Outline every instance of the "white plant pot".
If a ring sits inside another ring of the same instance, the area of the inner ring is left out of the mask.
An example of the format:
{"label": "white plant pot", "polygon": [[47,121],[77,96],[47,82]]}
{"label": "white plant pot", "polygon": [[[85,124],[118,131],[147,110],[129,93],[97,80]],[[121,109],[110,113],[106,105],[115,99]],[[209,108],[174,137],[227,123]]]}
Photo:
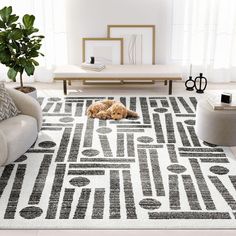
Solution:
{"label": "white plant pot", "polygon": [[[33,88],[35,89],[31,92],[27,93],[24,94],[26,94],[37,100],[37,92],[36,88],[32,87]],[[21,88],[19,87],[14,88],[17,89],[19,92],[18,88]]]}

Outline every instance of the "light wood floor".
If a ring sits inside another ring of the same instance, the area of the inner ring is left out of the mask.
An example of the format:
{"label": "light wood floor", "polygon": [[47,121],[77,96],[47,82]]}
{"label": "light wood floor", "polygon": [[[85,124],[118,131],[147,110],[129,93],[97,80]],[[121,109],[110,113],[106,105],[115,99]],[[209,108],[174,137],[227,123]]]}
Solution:
{"label": "light wood floor", "polygon": [[[236,236],[236,229],[234,230],[118,230],[114,231],[110,230],[43,230],[0,230],[0,236],[55,236],[53,235],[62,236],[111,236],[141,236],[146,234],[148,236],[215,236]],[[68,86],[68,95],[92,96],[94,95],[98,96],[103,95],[103,96],[116,95],[130,96],[157,95],[167,95],[168,87],[159,82],[153,85],[104,85],[95,86],[89,85],[83,85],[79,82],[73,82],[72,86]],[[60,82],[52,83],[41,83],[37,82],[29,85],[35,86],[38,90],[39,96],[63,96],[62,85]],[[182,95],[197,96],[202,99],[205,95],[204,93],[200,95],[193,92],[186,91],[183,82],[173,82],[173,95]],[[220,84],[213,84],[209,83],[207,90],[215,90],[215,92],[228,91],[234,91],[236,94],[236,83]],[[8,83],[7,86],[12,87],[17,86],[15,83]],[[236,146],[232,150],[236,157]]]}

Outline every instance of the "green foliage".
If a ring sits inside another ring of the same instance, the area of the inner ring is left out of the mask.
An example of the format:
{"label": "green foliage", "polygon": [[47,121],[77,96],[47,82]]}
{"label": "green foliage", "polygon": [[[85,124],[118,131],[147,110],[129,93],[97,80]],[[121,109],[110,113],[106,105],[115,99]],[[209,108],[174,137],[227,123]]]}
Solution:
{"label": "green foliage", "polygon": [[9,67],[8,76],[11,80],[15,81],[18,73],[19,73],[22,81],[22,75],[25,71],[28,76],[33,75],[36,67],[40,64],[34,59],[40,56],[44,56],[39,51],[42,45],[41,42],[44,36],[40,35],[34,35],[40,30],[34,27],[35,16],[27,14],[23,15],[22,22],[19,21],[19,17],[12,13],[12,6],[2,8],[0,11],[0,63],[5,65]]}

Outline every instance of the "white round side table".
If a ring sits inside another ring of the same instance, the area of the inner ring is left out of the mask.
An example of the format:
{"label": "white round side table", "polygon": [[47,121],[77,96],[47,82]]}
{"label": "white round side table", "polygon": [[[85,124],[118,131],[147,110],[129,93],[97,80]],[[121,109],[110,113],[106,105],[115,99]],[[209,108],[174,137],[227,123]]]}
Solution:
{"label": "white round side table", "polygon": [[196,133],[200,139],[209,143],[218,145],[223,146],[236,146],[236,110],[214,110],[207,100],[203,99],[203,100],[199,101],[197,105],[196,116]]}

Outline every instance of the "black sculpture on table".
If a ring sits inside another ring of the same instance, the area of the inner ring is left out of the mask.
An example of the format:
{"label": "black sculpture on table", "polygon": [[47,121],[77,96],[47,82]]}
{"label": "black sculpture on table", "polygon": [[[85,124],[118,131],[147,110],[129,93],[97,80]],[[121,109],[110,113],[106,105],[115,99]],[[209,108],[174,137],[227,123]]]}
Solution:
{"label": "black sculpture on table", "polygon": [[193,91],[195,86],[195,83],[193,79],[192,78],[192,64],[190,64],[190,71],[189,78],[185,83],[186,90],[191,91]]}
{"label": "black sculpture on table", "polygon": [[192,80],[192,76],[189,76],[189,79],[185,82],[186,90],[191,91],[193,91],[195,86],[195,83],[193,79]]}
{"label": "black sculpture on table", "polygon": [[203,73],[199,73],[201,74],[199,76],[195,78],[194,86],[196,90],[197,93],[204,93],[205,88],[206,90],[207,84],[207,80],[204,76],[203,78]]}

